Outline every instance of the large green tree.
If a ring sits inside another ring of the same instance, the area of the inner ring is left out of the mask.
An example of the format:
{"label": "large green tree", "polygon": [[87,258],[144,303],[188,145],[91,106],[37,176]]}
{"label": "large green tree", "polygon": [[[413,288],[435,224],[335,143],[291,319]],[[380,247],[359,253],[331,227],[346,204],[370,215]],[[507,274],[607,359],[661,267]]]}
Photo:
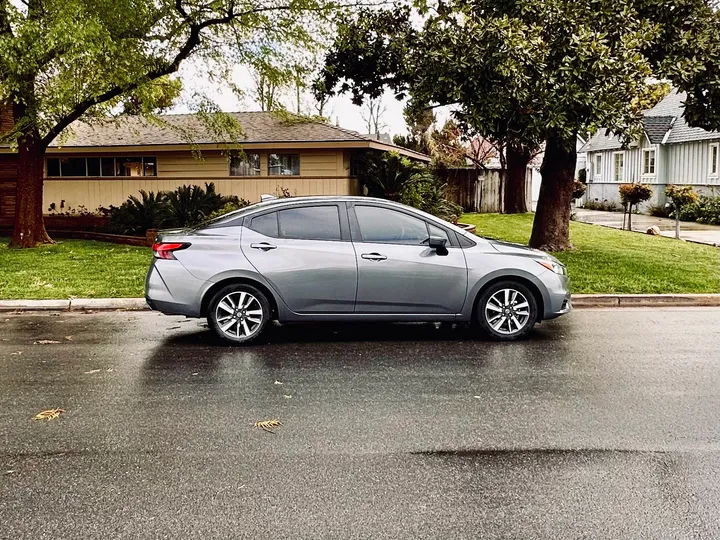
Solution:
{"label": "large green tree", "polygon": [[510,159],[514,150],[528,156],[538,144],[545,142],[541,192],[530,245],[552,250],[569,248],[569,215],[576,159],[576,135],[604,127],[630,137],[639,133],[641,117],[633,104],[644,89],[647,76],[651,74],[650,61],[643,53],[657,36],[657,28],[639,15],[630,0],[452,0],[424,13],[424,26],[415,30],[409,8],[397,7],[390,11],[372,11],[344,22],[331,53],[327,57],[324,87],[353,92],[355,99],[375,94],[388,85],[400,95],[409,94],[415,102],[431,105],[455,105],[459,121],[493,141],[505,141]]}
{"label": "large green tree", "polygon": [[77,120],[94,121],[122,110],[122,103],[132,103],[131,111],[149,114],[161,106],[168,93],[157,91],[156,81],[165,80],[186,62],[194,59],[198,75],[209,79],[228,78],[234,62],[249,63],[262,57],[268,44],[294,44],[300,48],[314,41],[314,32],[321,28],[325,17],[337,6],[327,0],[20,0],[0,0],[0,103],[12,108],[15,125],[13,132],[2,135],[2,141],[17,148],[18,157],[17,200],[15,224],[11,245],[24,248],[51,241],[44,228],[42,216],[43,166],[46,148]]}

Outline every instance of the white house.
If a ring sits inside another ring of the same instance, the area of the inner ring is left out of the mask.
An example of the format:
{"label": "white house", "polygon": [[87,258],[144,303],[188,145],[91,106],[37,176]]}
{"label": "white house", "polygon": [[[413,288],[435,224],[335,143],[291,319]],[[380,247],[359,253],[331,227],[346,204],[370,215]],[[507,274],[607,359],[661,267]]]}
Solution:
{"label": "white house", "polygon": [[650,183],[654,193],[649,204],[661,204],[665,202],[664,190],[668,184],[691,185],[699,194],[720,195],[720,158],[719,153],[720,133],[689,127],[683,116],[685,94],[673,91],[654,107],[644,112],[644,136],[624,147],[619,137],[601,128],[580,150],[587,153],[587,173],[588,189],[586,195],[587,200],[604,200],[620,202],[618,185],[622,183]]}

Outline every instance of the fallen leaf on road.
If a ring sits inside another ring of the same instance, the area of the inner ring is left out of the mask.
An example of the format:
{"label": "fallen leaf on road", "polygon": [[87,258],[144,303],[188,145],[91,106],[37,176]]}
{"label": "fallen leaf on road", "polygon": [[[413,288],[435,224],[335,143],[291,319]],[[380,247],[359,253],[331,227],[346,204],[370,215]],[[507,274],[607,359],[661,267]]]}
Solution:
{"label": "fallen leaf on road", "polygon": [[39,413],[32,418],[35,420],[47,420],[59,418],[60,414],[66,412],[62,409],[56,408],[54,409],[46,410]]}
{"label": "fallen leaf on road", "polygon": [[292,395],[284,395],[282,396],[286,399],[291,399],[292,397]]}
{"label": "fallen leaf on road", "polygon": [[36,344],[43,344],[41,345],[48,344],[59,344],[60,342],[56,340],[52,340],[44,339],[43,340],[39,340],[33,343]]}
{"label": "fallen leaf on road", "polygon": [[482,399],[482,396],[474,395],[476,396],[472,396],[477,399]]}
{"label": "fallen leaf on road", "polygon": [[9,341],[9,338],[2,338],[2,341]]}
{"label": "fallen leaf on road", "polygon": [[7,470],[3,473],[6,475],[12,474],[16,471],[14,470]]}
{"label": "fallen leaf on road", "polygon": [[114,372],[114,369],[113,368],[109,368],[105,371],[110,372]]}
{"label": "fallen leaf on road", "polygon": [[65,340],[69,341],[73,341],[73,336],[71,335],[69,336],[65,336]]}
{"label": "fallen leaf on road", "polygon": [[12,355],[22,355],[22,351],[17,351],[12,353],[10,354]]}
{"label": "fallen leaf on road", "polygon": [[276,385],[283,385],[283,383],[277,380],[273,383]]}
{"label": "fallen leaf on road", "polygon": [[101,372],[101,369],[94,369],[92,370],[90,370],[83,373],[85,374],[92,374]]}
{"label": "fallen leaf on road", "polygon": [[254,425],[254,427],[258,427],[262,429],[267,432],[274,433],[273,429],[281,426],[282,425],[280,421],[276,419],[272,419],[274,420],[269,420],[257,422]]}
{"label": "fallen leaf on road", "polygon": [[193,371],[192,376],[196,376],[199,375],[199,372],[194,372]]}

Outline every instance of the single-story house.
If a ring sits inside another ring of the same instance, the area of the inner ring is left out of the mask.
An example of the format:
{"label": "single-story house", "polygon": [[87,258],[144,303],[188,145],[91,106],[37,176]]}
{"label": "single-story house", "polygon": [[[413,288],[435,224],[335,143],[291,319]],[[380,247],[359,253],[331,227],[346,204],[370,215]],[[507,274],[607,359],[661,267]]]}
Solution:
{"label": "single-story house", "polygon": [[650,183],[654,193],[648,204],[663,204],[666,200],[664,193],[667,184],[690,185],[699,193],[709,195],[720,195],[720,133],[689,126],[683,116],[685,95],[674,90],[654,107],[644,112],[644,136],[624,146],[618,137],[604,129],[598,131],[580,150],[587,153],[587,176],[588,188],[585,200],[606,200],[620,202],[618,185],[622,183]]}
{"label": "single-story house", "polygon": [[[164,115],[161,123],[149,122],[141,117],[130,117],[100,124],[74,123],[66,137],[60,138],[46,151],[44,194],[44,208],[54,204],[59,211],[62,201],[64,210],[84,208],[93,212],[100,206],[119,205],[130,195],[137,195],[139,190],[156,191],[172,190],[184,184],[214,183],[218,192],[224,195],[235,195],[253,202],[259,201],[261,194],[273,194],[282,188],[294,195],[358,195],[360,187],[353,168],[353,155],[364,150],[395,151],[414,159],[428,161],[429,157],[340,127],[313,121],[290,121],[271,112],[231,113],[244,131],[239,141],[243,154],[228,152],[232,147],[218,142],[196,115]],[[6,224],[14,217],[17,155],[6,146],[0,148],[0,220]],[[12,120],[7,113],[0,113],[0,130],[9,128]],[[199,149],[200,158],[193,154]]]}

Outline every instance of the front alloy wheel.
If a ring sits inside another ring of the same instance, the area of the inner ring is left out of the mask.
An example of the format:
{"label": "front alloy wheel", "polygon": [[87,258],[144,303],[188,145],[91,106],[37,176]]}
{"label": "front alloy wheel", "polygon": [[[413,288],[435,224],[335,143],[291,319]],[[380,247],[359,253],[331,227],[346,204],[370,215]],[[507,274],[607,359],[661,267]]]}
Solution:
{"label": "front alloy wheel", "polygon": [[231,285],[220,290],[214,297],[211,303],[208,318],[208,323],[218,336],[225,340],[237,343],[246,343],[258,337],[267,323],[270,316],[269,304],[262,292],[248,285]]}
{"label": "front alloy wheel", "polygon": [[485,332],[496,339],[505,340],[513,340],[521,337],[531,330],[537,319],[537,307],[535,298],[529,290],[523,284],[512,282],[502,282],[494,285],[484,292],[478,304],[478,321]]}

